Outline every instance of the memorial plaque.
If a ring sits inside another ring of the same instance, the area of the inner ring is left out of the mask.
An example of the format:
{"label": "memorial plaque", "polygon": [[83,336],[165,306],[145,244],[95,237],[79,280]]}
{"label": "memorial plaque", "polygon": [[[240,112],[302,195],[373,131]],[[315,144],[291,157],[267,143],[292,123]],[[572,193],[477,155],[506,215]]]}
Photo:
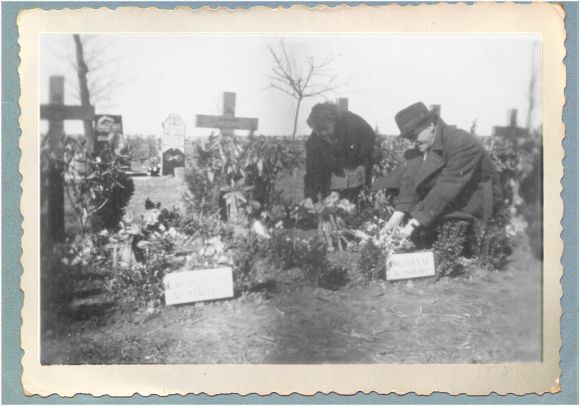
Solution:
{"label": "memorial plaque", "polygon": [[392,254],[387,257],[386,268],[386,279],[389,281],[435,276],[435,266],[433,252],[431,251],[422,251],[420,252],[397,254]]}
{"label": "memorial plaque", "polygon": [[95,123],[95,152],[98,153],[107,149],[112,148],[111,144],[116,139],[122,136],[123,132],[122,119],[122,115],[95,115],[94,121]]}
{"label": "memorial plaque", "polygon": [[222,267],[218,268],[190,271],[175,272],[166,275],[163,280],[165,292],[165,301],[166,305],[171,305],[226,298],[233,297],[234,293],[232,267]]}
{"label": "memorial plaque", "polygon": [[163,136],[162,171],[162,175],[174,175],[174,168],[181,168],[185,167],[185,132],[186,126],[182,119],[176,114],[171,114],[163,123]]}

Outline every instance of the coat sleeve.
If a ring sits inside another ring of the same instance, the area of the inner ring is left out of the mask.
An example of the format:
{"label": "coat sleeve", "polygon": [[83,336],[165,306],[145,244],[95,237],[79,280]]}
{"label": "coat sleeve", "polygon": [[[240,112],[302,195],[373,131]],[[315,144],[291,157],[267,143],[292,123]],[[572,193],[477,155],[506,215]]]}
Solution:
{"label": "coat sleeve", "polygon": [[414,187],[413,177],[411,173],[409,173],[409,166],[408,162],[399,170],[400,182],[400,186],[399,193],[395,199],[394,204],[395,210],[407,213],[411,212],[411,211],[416,204],[419,199],[419,197]]}
{"label": "coat sleeve", "polygon": [[482,159],[483,151],[479,144],[466,136],[458,139],[450,145],[446,163],[441,172],[438,176],[434,186],[428,193],[423,200],[417,203],[411,213],[412,217],[416,219],[421,225],[427,227],[445,210],[449,203],[456,199],[463,189],[473,177]]}

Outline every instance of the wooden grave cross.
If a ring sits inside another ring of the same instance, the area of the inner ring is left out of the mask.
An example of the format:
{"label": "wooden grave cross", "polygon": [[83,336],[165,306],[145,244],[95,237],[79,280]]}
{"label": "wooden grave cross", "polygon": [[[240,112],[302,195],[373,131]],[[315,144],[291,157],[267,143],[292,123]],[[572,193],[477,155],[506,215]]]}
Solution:
{"label": "wooden grave cross", "polygon": [[222,115],[217,116],[196,114],[196,127],[207,128],[218,128],[222,135],[232,135],[235,129],[249,130],[253,134],[258,128],[258,118],[235,117],[236,93],[232,92],[224,92],[223,94]]}
{"label": "wooden grave cross", "polygon": [[504,127],[500,126],[493,126],[493,135],[496,136],[506,138],[518,138],[525,137],[529,135],[529,131],[527,129],[523,128],[517,126],[517,117],[518,109],[510,109],[508,113],[509,113],[509,125]]}
{"label": "wooden grave cross", "polygon": [[[40,106],[40,119],[49,121],[48,138],[48,146],[51,151],[57,151],[64,136],[64,120],[94,120],[94,106],[70,105],[64,105],[64,76],[51,76],[49,83],[49,104]],[[41,189],[41,199],[43,207],[44,218],[42,222],[42,237],[51,242],[62,242],[65,238],[64,191],[64,178],[56,163],[51,162],[47,173],[47,185]]]}

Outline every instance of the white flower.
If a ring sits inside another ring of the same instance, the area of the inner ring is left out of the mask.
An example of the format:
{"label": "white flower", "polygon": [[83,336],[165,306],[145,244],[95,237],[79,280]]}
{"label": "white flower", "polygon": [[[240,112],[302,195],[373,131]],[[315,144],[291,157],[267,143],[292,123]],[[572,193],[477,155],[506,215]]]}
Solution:
{"label": "white flower", "polygon": [[145,223],[147,226],[154,225],[158,223],[158,218],[160,214],[160,210],[158,209],[149,209],[151,210],[146,210],[143,216]]}
{"label": "white flower", "polygon": [[266,229],[259,220],[256,220],[252,225],[252,229],[255,233],[261,237],[266,239],[270,239],[271,238]]}
{"label": "white flower", "polygon": [[327,207],[331,207],[335,205],[338,201],[339,199],[339,195],[338,193],[333,191],[323,200],[323,204]]}

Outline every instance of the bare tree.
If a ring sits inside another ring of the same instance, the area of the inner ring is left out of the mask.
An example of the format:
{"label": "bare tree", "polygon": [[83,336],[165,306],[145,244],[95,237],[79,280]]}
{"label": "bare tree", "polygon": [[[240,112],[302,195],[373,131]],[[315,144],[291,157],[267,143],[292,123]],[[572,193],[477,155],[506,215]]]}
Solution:
{"label": "bare tree", "polygon": [[[88,67],[85,61],[83,45],[79,34],[74,34],[73,37],[75,43],[76,59],[76,69],[79,81],[79,92],[81,104],[83,106],[91,106],[87,75],[88,73]],[[83,120],[85,135],[87,139],[87,145],[92,149],[94,142],[94,137],[92,124],[91,120]]]}
{"label": "bare tree", "polygon": [[[78,86],[72,86],[71,90],[74,96],[80,100],[81,105],[85,106],[90,105],[96,105],[109,99],[115,90],[119,88],[127,82],[120,74],[119,70],[114,68],[114,57],[108,51],[108,45],[94,41],[88,36],[81,36],[78,34],[73,34],[73,38],[75,47],[75,56],[70,62],[78,77]],[[94,144],[94,137],[91,120],[86,120],[84,123],[85,136],[87,137],[88,145],[92,147]]]}
{"label": "bare tree", "polygon": [[317,62],[313,57],[308,56],[303,67],[299,68],[294,57],[289,54],[284,42],[281,38],[278,43],[278,50],[269,44],[268,48],[273,60],[273,65],[271,73],[268,77],[270,81],[269,87],[279,90],[296,100],[292,138],[296,135],[299,114],[302,101],[307,98],[323,95],[336,90],[343,85],[336,83],[337,76],[333,72],[331,66],[335,59],[334,57],[330,57],[321,62]]}

